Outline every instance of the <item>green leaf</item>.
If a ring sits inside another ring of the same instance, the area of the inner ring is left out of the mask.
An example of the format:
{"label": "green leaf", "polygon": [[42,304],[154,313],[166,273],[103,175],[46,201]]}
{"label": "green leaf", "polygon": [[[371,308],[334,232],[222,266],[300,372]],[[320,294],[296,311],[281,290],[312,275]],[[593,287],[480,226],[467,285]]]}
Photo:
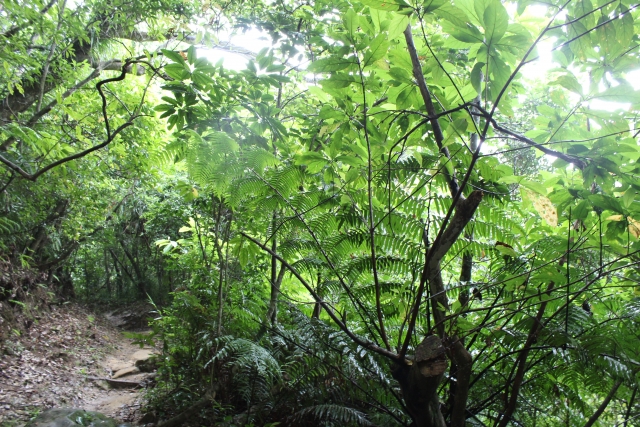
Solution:
{"label": "green leaf", "polygon": [[352,36],[357,32],[359,24],[359,16],[352,7],[345,13],[343,17],[343,21],[346,31]]}
{"label": "green leaf", "polygon": [[572,218],[577,219],[583,220],[586,219],[589,213],[592,209],[591,203],[590,202],[586,200],[582,200],[572,211]]}
{"label": "green leaf", "polygon": [[356,64],[355,59],[351,58],[347,58],[335,56],[333,56],[326,58],[322,58],[314,61],[309,65],[308,70],[312,72],[325,73],[344,70],[350,66]]}
{"label": "green leaf", "polygon": [[607,195],[597,194],[589,195],[589,199],[594,207],[598,207],[604,210],[608,210],[616,213],[623,214],[623,209],[621,205],[618,200]]}
{"label": "green leaf", "polygon": [[190,73],[185,70],[184,66],[176,63],[171,63],[173,64],[168,64],[163,68],[168,76],[176,80],[180,80],[180,81],[188,79],[190,77]]}
{"label": "green leaf", "polygon": [[609,16],[601,16],[598,21],[599,26],[596,30],[596,34],[600,45],[600,52],[604,53],[609,59],[613,59],[623,50],[623,46],[619,43],[616,29],[617,25],[610,21]]}
{"label": "green leaf", "polygon": [[307,167],[309,173],[313,174],[320,171],[328,164],[328,160],[324,158],[322,154],[315,152],[306,152],[298,157],[295,164],[299,165],[303,165]]}
{"label": "green leaf", "polygon": [[375,9],[389,11],[397,11],[406,8],[410,8],[409,4],[402,0],[392,0],[388,1],[382,0],[359,0],[363,5],[368,6]]}
{"label": "green leaf", "polygon": [[462,42],[470,44],[480,44],[484,43],[484,37],[478,28],[473,25],[469,23],[466,23],[461,26],[456,25],[445,21],[442,25],[443,29],[456,39]]}
{"label": "green leaf", "polygon": [[187,59],[190,64],[194,64],[196,62],[197,58],[197,54],[195,46],[190,46],[187,51]]}
{"label": "green leaf", "polygon": [[593,11],[593,6],[591,0],[578,0],[574,6],[573,13],[576,17],[580,17],[580,20],[587,26],[592,27],[595,23]]}
{"label": "green leaf", "polygon": [[363,62],[363,66],[366,67],[370,65],[374,62],[384,57],[388,50],[389,46],[389,42],[385,33],[381,33],[371,41],[369,48],[365,53]]}
{"label": "green leaf", "polygon": [[508,27],[509,16],[505,7],[499,1],[492,1],[484,11],[483,17],[486,43],[490,45],[498,42],[504,35]]}
{"label": "green leaf", "polygon": [[426,13],[430,13],[436,10],[444,5],[448,3],[448,1],[446,0],[425,0],[423,4],[423,12]]}
{"label": "green leaf", "polygon": [[179,52],[168,50],[163,49],[162,51],[164,56],[170,59],[176,63],[185,65],[186,63],[184,59]]}
{"label": "green leaf", "polygon": [[408,16],[400,14],[393,14],[393,17],[389,24],[388,29],[388,40],[394,40],[403,34],[403,33],[409,24],[410,20]]}
{"label": "green leaf", "polygon": [[619,19],[615,22],[617,23],[616,28],[617,40],[623,48],[624,47],[629,46],[632,42],[633,38],[635,34],[634,27],[634,20],[632,15],[625,5],[620,4],[618,12],[624,15]]}
{"label": "green leaf", "polygon": [[446,4],[437,9],[435,13],[439,18],[443,19],[451,24],[455,27],[465,27],[470,24],[469,18],[468,17],[463,10],[456,7],[450,4]]}
{"label": "green leaf", "polygon": [[615,86],[611,87],[601,93],[591,96],[591,99],[598,99],[609,102],[622,103],[640,103],[640,91],[635,90],[628,82],[623,82]]}
{"label": "green leaf", "polygon": [[545,196],[547,195],[547,191],[545,187],[541,184],[537,182],[533,181],[526,180],[522,180],[519,184],[526,188],[533,191],[538,194]]}
{"label": "green leaf", "polygon": [[477,93],[481,93],[482,89],[483,73],[483,69],[485,64],[481,62],[477,62],[474,66],[471,73],[470,77],[472,86],[473,86]]}
{"label": "green leaf", "polygon": [[593,55],[594,50],[591,40],[591,34],[582,22],[580,20],[573,22],[569,25],[568,34],[569,38],[574,40],[569,45],[570,49],[576,56],[582,60],[585,60]]}
{"label": "green leaf", "polygon": [[348,87],[351,83],[357,82],[356,77],[353,75],[345,73],[334,73],[329,79],[325,79],[320,82],[323,88],[330,89],[340,89]]}
{"label": "green leaf", "polygon": [[558,77],[552,84],[557,84],[577,94],[582,95],[582,86],[572,74],[566,74]]}
{"label": "green leaf", "polygon": [[469,22],[474,25],[482,26],[482,21],[483,15],[487,5],[494,0],[456,0],[455,2],[456,6],[462,10],[469,17],[464,20]]}
{"label": "green leaf", "polygon": [[469,15],[477,18],[481,26],[485,27],[484,17],[486,10],[497,1],[495,0],[473,0],[473,12],[470,12],[470,7],[465,5],[469,2],[457,0],[462,8],[464,4],[467,8]]}

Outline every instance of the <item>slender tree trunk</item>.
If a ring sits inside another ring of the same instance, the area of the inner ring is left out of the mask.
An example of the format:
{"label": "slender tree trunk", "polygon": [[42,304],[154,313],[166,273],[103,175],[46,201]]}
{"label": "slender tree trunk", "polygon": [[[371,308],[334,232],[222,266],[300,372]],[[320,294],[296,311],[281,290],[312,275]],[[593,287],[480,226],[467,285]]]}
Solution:
{"label": "slender tree trunk", "polygon": [[28,253],[32,255],[35,259],[37,257],[39,252],[48,240],[48,225],[53,225],[57,227],[60,223],[60,221],[66,213],[68,204],[68,200],[58,200],[52,211],[42,223],[38,226],[32,239],[28,246]]}
{"label": "slender tree trunk", "polygon": [[112,290],[111,289],[110,272],[108,258],[107,252],[106,249],[103,253],[104,266],[105,270],[105,284],[109,298],[111,298],[111,294]]}
{"label": "slender tree trunk", "polygon": [[590,417],[584,427],[592,427],[595,423],[605,410],[615,395],[618,389],[622,384],[622,380],[617,380],[614,384],[610,392],[605,398],[594,414]]}
{"label": "slender tree trunk", "polygon": [[282,282],[286,269],[281,266],[276,278],[271,285],[271,293],[269,307],[267,313],[266,319],[274,325],[277,321],[277,309],[278,299]]}
{"label": "slender tree trunk", "polygon": [[140,268],[139,264],[133,256],[127,249],[123,241],[119,239],[119,242],[127,259],[128,259],[133,269],[135,276],[134,283],[135,283],[139,299],[140,298],[145,298],[146,294],[145,280]]}
{"label": "slender tree trunk", "polygon": [[[321,286],[322,280],[322,276],[320,272],[318,272],[317,279],[317,284],[316,291],[320,298],[324,298],[324,297]],[[312,314],[312,318],[319,319],[319,316],[322,310],[322,306],[320,303],[316,302],[314,306],[314,309]]]}
{"label": "slender tree trunk", "polygon": [[[277,303],[279,288],[276,291],[276,283],[278,274],[277,269],[277,260],[275,255],[271,255],[270,282],[271,287],[269,308],[267,314],[267,321],[274,323],[277,316]],[[273,235],[271,236],[272,242],[271,249],[273,254],[277,254],[277,235],[275,234],[277,215],[275,210],[272,214],[272,225]]]}

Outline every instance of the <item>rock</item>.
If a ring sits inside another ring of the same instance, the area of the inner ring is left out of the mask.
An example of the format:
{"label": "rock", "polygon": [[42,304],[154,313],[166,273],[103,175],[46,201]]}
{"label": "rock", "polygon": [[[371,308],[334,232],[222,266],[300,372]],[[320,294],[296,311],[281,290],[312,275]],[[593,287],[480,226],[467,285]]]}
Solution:
{"label": "rock", "polygon": [[134,374],[140,372],[139,368],[135,366],[131,366],[123,369],[118,370],[111,378],[115,379],[128,375]]}
{"label": "rock", "polygon": [[41,414],[32,421],[25,425],[25,427],[73,427],[77,426],[100,427],[130,427],[130,424],[120,423],[100,413],[87,411],[75,408],[59,408],[47,410]]}
{"label": "rock", "polygon": [[152,372],[156,370],[158,365],[157,355],[152,355],[146,359],[140,359],[135,361],[135,364],[138,369],[142,372]]}
{"label": "rock", "polygon": [[137,351],[131,356],[131,360],[134,361],[135,366],[138,367],[141,372],[150,372],[154,371],[157,367],[157,355],[153,349],[142,349]]}
{"label": "rock", "polygon": [[146,360],[150,358],[155,355],[153,350],[151,349],[142,349],[137,351],[131,356],[131,361],[132,359],[135,363],[141,360]]}

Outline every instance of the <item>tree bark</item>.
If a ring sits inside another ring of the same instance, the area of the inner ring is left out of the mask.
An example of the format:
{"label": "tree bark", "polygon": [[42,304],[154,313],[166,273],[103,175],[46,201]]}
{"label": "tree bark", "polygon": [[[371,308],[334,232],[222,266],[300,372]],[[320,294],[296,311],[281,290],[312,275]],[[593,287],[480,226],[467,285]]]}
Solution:
{"label": "tree bark", "polygon": [[277,322],[277,310],[278,298],[280,291],[280,289],[286,270],[285,268],[281,266],[276,278],[271,285],[271,290],[269,307],[267,313],[266,320],[274,324]]}
{"label": "tree bark", "polygon": [[440,338],[435,335],[428,336],[417,346],[414,359],[411,365],[397,364],[392,371],[394,378],[399,382],[407,409],[413,420],[416,427],[445,427],[446,425],[440,409],[440,404],[437,391],[447,368],[447,361],[444,347]]}

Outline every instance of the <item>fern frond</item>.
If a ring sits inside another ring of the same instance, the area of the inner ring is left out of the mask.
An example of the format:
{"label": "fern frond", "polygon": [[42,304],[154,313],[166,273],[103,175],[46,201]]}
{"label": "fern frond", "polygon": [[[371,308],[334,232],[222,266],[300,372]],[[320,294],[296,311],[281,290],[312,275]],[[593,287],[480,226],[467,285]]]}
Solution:
{"label": "fern frond", "polygon": [[331,422],[338,423],[342,426],[348,426],[352,425],[363,426],[374,426],[367,418],[365,414],[355,409],[335,404],[322,404],[309,407],[302,410],[293,415],[290,419],[297,421],[312,419],[317,422]]}

